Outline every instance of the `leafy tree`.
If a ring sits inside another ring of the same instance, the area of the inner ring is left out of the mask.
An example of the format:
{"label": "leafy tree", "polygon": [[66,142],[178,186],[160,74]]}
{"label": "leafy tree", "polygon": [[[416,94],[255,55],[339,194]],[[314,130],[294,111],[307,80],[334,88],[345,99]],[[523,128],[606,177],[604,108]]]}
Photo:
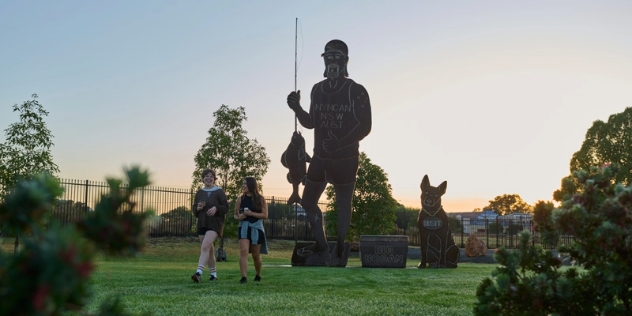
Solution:
{"label": "leafy tree", "polygon": [[[195,166],[192,176],[193,182],[192,187],[195,191],[201,187],[201,174],[204,169],[209,168],[214,170],[218,178],[216,184],[223,188],[229,201],[233,204],[238,194],[240,196],[243,179],[247,176],[253,176],[261,185],[261,180],[266,173],[270,162],[264,147],[259,144],[256,139],[247,138],[247,131],[243,129],[242,124],[247,118],[244,106],[232,109],[223,104],[213,115],[215,124],[207,131],[209,135],[194,158]],[[236,235],[236,221],[226,221],[225,235]],[[223,236],[220,240],[220,250],[223,250]]]}
{"label": "leafy tree", "polygon": [[72,200],[56,200],[52,216],[58,220],[62,222],[70,222],[75,223],[81,220],[86,213],[90,210],[86,204],[82,202],[76,202]]}
{"label": "leafy tree", "polygon": [[54,145],[52,141],[53,136],[46,126],[43,118],[49,114],[37,100],[37,95],[33,93],[32,100],[25,101],[20,105],[15,104],[13,107],[13,112],[18,112],[20,117],[20,121],[12,124],[5,130],[6,139],[6,143],[0,143],[0,195],[6,194],[16,184],[19,179],[26,179],[35,174],[44,172],[53,175],[60,171],[57,166],[53,161],[50,149]]}
{"label": "leafy tree", "polygon": [[174,234],[179,235],[183,233],[193,232],[194,217],[188,206],[180,206],[174,209],[173,209],[168,212],[164,213],[159,216],[161,220],[157,227],[156,231],[161,233]]}
{"label": "leafy tree", "polygon": [[199,189],[201,185],[201,174],[204,169],[209,168],[213,169],[217,175],[217,184],[223,188],[230,200],[240,195],[243,179],[247,176],[251,176],[260,181],[267,172],[270,161],[263,146],[258,143],[256,139],[247,138],[247,131],[243,129],[242,124],[247,118],[244,107],[232,109],[223,104],[213,115],[215,119],[213,126],[208,131],[209,136],[194,157],[195,167],[192,176],[193,181],[192,188]]}
{"label": "leafy tree", "polygon": [[496,222],[492,222],[488,224],[488,230],[490,234],[502,234],[504,229],[502,225],[500,223]]}
{"label": "leafy tree", "polygon": [[524,230],[524,226],[522,224],[511,223],[508,227],[506,232],[510,235],[516,235],[520,232]]}
{"label": "leafy tree", "polygon": [[453,216],[448,216],[448,223],[450,230],[452,234],[457,233],[461,233],[463,229],[462,225],[461,220]]}
{"label": "leafy tree", "polygon": [[556,242],[559,237],[559,233],[554,229],[554,225],[552,217],[552,213],[555,208],[554,204],[551,202],[539,201],[535,204],[534,209],[533,221],[534,223],[534,230],[538,232],[543,234],[543,240],[552,240]]}
{"label": "leafy tree", "polygon": [[396,218],[395,222],[397,227],[401,229],[406,230],[410,228],[413,228],[417,226],[417,220],[420,209],[411,208],[400,205],[396,213]]}
{"label": "leafy tree", "polygon": [[[382,168],[371,163],[370,159],[362,152],[359,157],[359,165],[355,189],[353,199],[353,204],[351,220],[351,224],[346,238],[351,241],[358,240],[361,235],[367,235],[388,234],[392,232],[395,225],[396,213],[399,206],[397,202],[392,196],[392,191],[391,186],[388,182],[387,175]],[[335,201],[335,194],[333,186],[329,185],[326,189],[327,202],[326,223],[326,231],[333,232],[337,231],[337,207]]]}
{"label": "leafy tree", "polygon": [[[59,170],[53,159],[49,149],[54,145],[52,141],[53,136],[42,119],[49,114],[37,100],[37,94],[32,94],[33,100],[25,101],[20,105],[15,104],[12,111],[20,113],[20,121],[12,124],[5,130],[6,142],[0,144],[0,202],[4,195],[10,191],[20,179],[28,179],[33,175],[39,173],[47,173],[54,176]],[[14,246],[16,250],[19,245],[19,235],[16,235]],[[11,233],[11,228],[2,223],[3,228]],[[44,217],[41,219],[40,226],[45,223]]]}
{"label": "leafy tree", "polygon": [[545,202],[537,202],[534,220],[546,243],[555,245],[559,235],[573,235],[575,240],[572,244],[558,246],[559,253],[568,253],[578,266],[561,269],[562,261],[549,251],[544,251],[541,247],[532,245],[530,233],[526,231],[520,233],[519,251],[508,251],[501,247],[494,257],[500,265],[492,274],[493,278],[486,278],[479,285],[476,292],[478,300],[474,310],[476,315],[632,315],[632,244],[630,240],[632,233],[632,185],[625,185],[617,182],[620,170],[617,164],[600,167],[593,166],[588,170],[576,171],[562,181],[562,188],[558,190],[562,203],[548,216],[553,204]]}
{"label": "leafy tree", "polygon": [[[9,194],[5,195],[0,207],[0,221],[6,222],[24,241],[24,246],[11,255],[6,253],[0,247],[0,315],[64,315],[69,312],[85,315],[92,315],[82,310],[92,293],[89,289],[90,277],[95,268],[96,250],[100,249],[107,255],[133,255],[142,249],[146,241],[144,231],[145,221],[151,216],[151,212],[139,212],[130,198],[135,190],[149,184],[147,173],[136,168],[126,170],[128,186],[122,186],[122,180],[108,179],[110,193],[102,197],[95,210],[84,216],[77,226],[63,225],[51,216],[56,200],[64,192],[57,179],[46,173],[31,176],[29,180],[18,181]],[[99,315],[126,315],[119,298],[105,300],[98,311]],[[50,220],[49,225],[44,229],[39,222]]]}
{"label": "leafy tree", "polygon": [[505,195],[495,197],[494,200],[490,200],[488,205],[482,209],[491,209],[500,216],[514,213],[516,212],[532,213],[533,209],[531,205],[522,200],[520,196],[516,194],[503,194]]}
{"label": "leafy tree", "polygon": [[607,122],[596,120],[586,133],[585,139],[579,151],[573,154],[570,164],[570,169],[571,173],[579,170],[588,170],[593,166],[599,166],[612,163],[617,163],[619,168],[614,180],[619,183],[626,184],[632,183],[632,107],[628,107],[621,113],[610,115]]}

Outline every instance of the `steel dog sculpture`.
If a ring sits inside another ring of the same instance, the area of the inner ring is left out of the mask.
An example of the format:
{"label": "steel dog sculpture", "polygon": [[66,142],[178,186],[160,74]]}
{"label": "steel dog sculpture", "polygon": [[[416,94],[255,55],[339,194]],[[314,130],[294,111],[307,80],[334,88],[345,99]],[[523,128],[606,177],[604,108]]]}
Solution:
{"label": "steel dog sculpture", "polygon": [[439,186],[435,187],[430,185],[429,179],[426,174],[422,180],[421,187],[421,205],[422,209],[419,213],[417,224],[419,230],[421,246],[421,261],[417,268],[456,268],[460,253],[460,249],[455,245],[449,228],[447,215],[441,204],[441,197],[446,191],[447,185],[447,181],[442,182]]}

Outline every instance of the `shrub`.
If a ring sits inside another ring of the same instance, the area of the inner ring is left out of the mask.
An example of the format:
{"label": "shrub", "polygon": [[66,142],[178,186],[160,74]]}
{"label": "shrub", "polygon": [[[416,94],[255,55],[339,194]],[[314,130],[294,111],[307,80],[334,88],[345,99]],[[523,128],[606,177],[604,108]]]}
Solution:
{"label": "shrub", "polygon": [[502,234],[503,232],[503,227],[500,223],[494,222],[488,224],[488,232],[491,234]]}
{"label": "shrub", "polygon": [[516,235],[520,232],[524,230],[524,226],[521,224],[517,224],[511,223],[508,227],[506,232],[510,235]]}
{"label": "shrub", "polygon": [[[134,212],[135,204],[129,200],[134,190],[148,184],[148,174],[135,168],[126,171],[129,185],[123,188],[121,180],[109,179],[110,195],[104,195],[94,211],[82,217],[77,226],[63,225],[52,216],[55,201],[62,194],[62,189],[56,179],[49,175],[38,175],[27,181],[20,181],[0,205],[0,221],[5,223],[23,240],[23,246],[11,256],[0,249],[0,315],[58,315],[70,310],[87,314],[80,310],[87,302],[91,294],[87,289],[89,278],[94,268],[93,262],[97,249],[104,250],[106,254],[119,255],[134,255],[145,245],[144,222],[151,214],[147,212]],[[99,314],[125,314],[118,299],[109,299],[101,307]]]}
{"label": "shrub", "polygon": [[549,252],[530,245],[528,232],[521,232],[519,251],[513,253],[501,248],[494,257],[501,265],[492,274],[492,278],[485,278],[477,288],[478,301],[474,310],[476,315],[628,315],[632,313],[632,187],[613,182],[618,166],[593,167],[588,171],[577,171],[562,181],[562,188],[555,194],[562,198],[562,204],[551,212],[550,217],[546,216],[551,204],[540,203],[538,212],[542,215],[535,217],[537,228],[547,243],[555,244],[559,235],[574,235],[574,242],[567,246],[560,246],[559,251],[567,254],[580,266],[560,270],[561,260]]}

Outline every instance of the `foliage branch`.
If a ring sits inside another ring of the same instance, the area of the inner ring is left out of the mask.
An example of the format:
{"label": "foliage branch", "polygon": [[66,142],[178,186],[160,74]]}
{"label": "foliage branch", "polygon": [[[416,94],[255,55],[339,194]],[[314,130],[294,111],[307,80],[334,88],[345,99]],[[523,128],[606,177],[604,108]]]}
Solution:
{"label": "foliage branch", "polygon": [[[11,255],[0,248],[0,315],[58,315],[66,311],[76,311],[87,314],[82,310],[92,294],[89,290],[89,279],[95,267],[94,260],[99,248],[109,255],[134,255],[145,245],[144,223],[153,213],[135,211],[135,203],[130,199],[135,190],[149,184],[147,172],[136,167],[126,170],[127,185],[116,179],[108,179],[110,194],[102,196],[94,211],[82,218],[77,226],[64,225],[51,216],[55,202],[63,191],[57,179],[47,174],[38,174],[27,180],[19,181],[9,195],[5,196],[0,208],[0,222],[6,222],[24,241],[24,245]],[[119,298],[106,299],[98,311],[98,315],[126,315]]]}

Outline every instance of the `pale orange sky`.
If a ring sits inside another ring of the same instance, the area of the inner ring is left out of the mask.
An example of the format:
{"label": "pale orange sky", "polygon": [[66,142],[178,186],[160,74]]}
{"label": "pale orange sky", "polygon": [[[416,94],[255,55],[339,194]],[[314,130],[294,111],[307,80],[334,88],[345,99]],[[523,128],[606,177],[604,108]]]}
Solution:
{"label": "pale orange sky", "polygon": [[[388,174],[395,199],[408,206],[419,207],[419,184],[426,173],[434,186],[448,180],[448,188],[443,200],[446,211],[459,212],[480,208],[500,194],[519,194],[527,203],[551,199],[562,178],[568,174],[570,157],[578,150],[591,123],[632,106],[632,1],[330,1],[214,2],[182,1],[174,2],[134,1],[127,4],[76,1],[44,2],[34,6],[18,1],[0,2],[0,36],[6,49],[0,51],[0,129],[18,120],[10,107],[37,93],[49,114],[45,121],[55,137],[52,152],[63,178],[101,180],[107,175],[119,175],[124,165],[137,164],[149,169],[157,186],[189,188],[194,165],[193,157],[204,142],[215,112],[221,105],[244,106],[249,119],[243,126],[265,148],[272,162],[263,182],[265,196],[289,196],[291,188],[279,159],[294,129],[293,114],[284,101],[294,86],[294,63],[295,19],[299,18],[297,88],[305,92],[322,79],[323,63],[320,55],[326,42],[337,37],[349,44],[349,76],[367,89],[372,102],[373,128],[359,148]],[[302,129],[311,153],[313,133]]]}

